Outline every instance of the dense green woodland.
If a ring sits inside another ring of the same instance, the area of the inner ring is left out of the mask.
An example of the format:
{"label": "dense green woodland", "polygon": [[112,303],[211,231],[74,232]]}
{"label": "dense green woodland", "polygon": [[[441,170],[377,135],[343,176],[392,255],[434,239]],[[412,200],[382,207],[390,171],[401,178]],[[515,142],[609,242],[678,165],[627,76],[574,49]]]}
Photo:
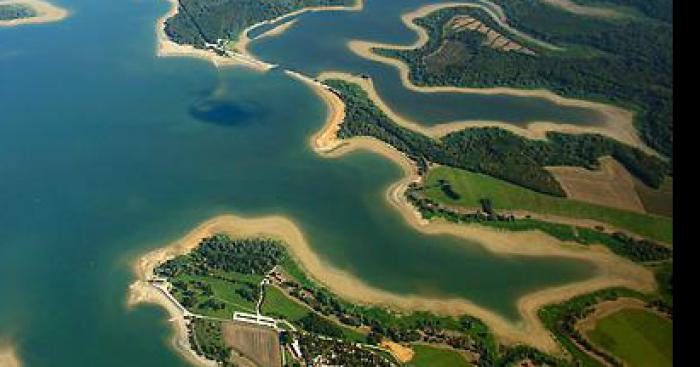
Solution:
{"label": "dense green woodland", "polygon": [[365,91],[355,84],[339,80],[328,80],[324,82],[334,89],[345,103],[346,117],[338,133],[341,138],[357,136],[373,136],[397,148],[419,164],[422,170],[431,162],[485,174],[543,193],[565,197],[564,191],[554,177],[543,166],[574,166],[593,168],[597,166],[597,159],[610,154],[633,174],[652,187],[658,187],[670,169],[668,164],[657,158],[646,154],[637,149],[598,134],[577,134],[573,135],[549,132],[546,141],[530,140],[500,128],[472,128],[454,132],[436,140],[397,125],[382,111],[370,101]]}
{"label": "dense green woodland", "polygon": [[[414,50],[373,49],[380,54],[401,59],[411,67],[410,79],[418,85],[450,85],[476,87],[488,87],[545,88],[565,96],[613,103],[637,112],[635,123],[645,141],[660,152],[672,157],[673,135],[673,33],[671,0],[578,0],[577,3],[600,6],[613,6],[623,12],[624,16],[608,19],[577,15],[537,0],[503,0],[497,2],[501,5],[511,26],[537,38],[563,48],[559,51],[547,49],[527,42],[501,28],[481,9],[463,7],[443,9],[415,21],[429,32],[430,39],[424,47]],[[498,50],[482,45],[486,35],[467,31],[456,32],[444,26],[456,14],[466,14],[478,19],[488,26],[534,50],[538,56]],[[440,48],[446,41],[450,44],[441,55]],[[431,67],[431,63],[439,63],[439,67]]]}
{"label": "dense green woodland", "polygon": [[2,4],[0,7],[0,20],[11,20],[16,19],[27,18],[37,16],[37,12],[31,7],[19,4]]}
{"label": "dense green woodland", "polygon": [[237,39],[240,33],[249,26],[259,22],[276,18],[302,8],[312,6],[352,5],[354,0],[179,0],[178,14],[166,21],[165,31],[171,39],[180,44],[189,44],[199,47],[203,47],[205,42],[214,44],[219,39]]}
{"label": "dense green woodland", "polygon": [[279,241],[264,238],[242,239],[232,239],[222,233],[202,239],[198,247],[186,255],[179,256],[162,264],[155,270],[156,274],[169,278],[175,277],[181,274],[200,275],[206,275],[211,271],[216,269],[230,272],[263,275],[270,271],[274,266],[282,262],[286,257],[286,250]]}

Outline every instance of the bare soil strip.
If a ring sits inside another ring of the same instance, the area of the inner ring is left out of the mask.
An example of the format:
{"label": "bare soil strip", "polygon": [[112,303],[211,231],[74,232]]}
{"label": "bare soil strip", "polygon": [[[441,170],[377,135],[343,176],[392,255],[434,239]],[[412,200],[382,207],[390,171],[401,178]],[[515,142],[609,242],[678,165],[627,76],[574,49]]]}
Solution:
{"label": "bare soil strip", "polygon": [[388,339],[384,339],[379,345],[389,350],[390,352],[399,362],[404,363],[409,362],[413,357],[415,353],[409,346],[405,346],[401,344],[392,341]]}
{"label": "bare soil strip", "polygon": [[29,6],[39,14],[33,17],[21,18],[9,20],[0,20],[0,27],[8,27],[26,24],[37,24],[61,21],[67,17],[69,13],[66,9],[56,6],[46,1],[38,0],[0,0],[0,5],[9,5],[13,4]]}
{"label": "bare soil strip", "polygon": [[550,5],[558,7],[574,14],[602,18],[616,18],[623,17],[626,16],[612,9],[601,7],[589,6],[577,4],[570,0],[541,0],[541,1]]}

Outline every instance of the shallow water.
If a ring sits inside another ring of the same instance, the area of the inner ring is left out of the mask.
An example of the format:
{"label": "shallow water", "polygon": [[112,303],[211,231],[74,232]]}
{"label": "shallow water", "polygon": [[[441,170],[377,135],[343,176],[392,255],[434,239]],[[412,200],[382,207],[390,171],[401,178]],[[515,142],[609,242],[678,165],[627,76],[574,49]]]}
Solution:
{"label": "shallow water", "polygon": [[383,199],[385,188],[402,175],[398,166],[370,153],[358,153],[336,160],[319,159],[307,146],[308,137],[323,125],[325,106],[307,87],[278,71],[262,74],[237,68],[219,71],[201,60],[154,57],[154,22],[168,7],[164,2],[74,0],[57,2],[73,13],[65,22],[0,30],[0,236],[0,336],[14,339],[27,366],[186,366],[167,346],[170,330],[162,310],[148,305],[129,311],[125,308],[126,292],[132,279],[129,264],[141,253],[174,240],[208,217],[228,212],[244,215],[286,214],[295,220],[306,234],[313,248],[326,260],[375,286],[395,292],[465,297],[515,320],[514,300],[529,291],[590,276],[594,269],[587,263],[558,259],[493,256],[476,245],[445,236],[427,236],[415,233]]}

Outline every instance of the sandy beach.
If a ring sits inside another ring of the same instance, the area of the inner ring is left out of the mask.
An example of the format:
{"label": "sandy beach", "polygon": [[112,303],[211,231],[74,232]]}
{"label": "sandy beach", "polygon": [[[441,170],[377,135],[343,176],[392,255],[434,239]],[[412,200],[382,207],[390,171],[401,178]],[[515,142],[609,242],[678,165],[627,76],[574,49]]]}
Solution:
{"label": "sandy beach", "polygon": [[[443,86],[424,87],[413,84],[410,79],[410,67],[398,59],[381,56],[371,51],[372,48],[381,48],[401,50],[420,48],[428,41],[429,36],[423,28],[413,23],[414,19],[419,18],[439,9],[458,6],[475,6],[461,3],[444,3],[425,6],[401,16],[406,26],[415,31],[419,38],[411,45],[399,45],[376,43],[357,40],[348,41],[348,46],[354,53],[364,58],[394,66],[398,69],[403,86],[412,91],[426,93],[465,93],[491,95],[500,94],[518,96],[543,98],[565,107],[581,107],[597,111],[605,117],[601,126],[584,127],[571,124],[563,124],[552,121],[533,122],[523,128],[497,121],[455,121],[431,127],[426,127],[417,122],[408,119],[393,112],[381,99],[372,86],[371,80],[365,79],[359,84],[367,91],[371,99],[398,123],[431,136],[440,136],[456,130],[472,127],[497,126],[530,138],[544,138],[548,130],[574,134],[587,133],[597,133],[608,136],[636,147],[650,154],[659,155],[656,151],[649,147],[641,140],[633,123],[634,113],[619,107],[607,104],[577,99],[566,98],[545,89],[521,89],[501,87],[493,88],[478,88]],[[324,72],[317,79],[339,78],[356,82],[361,79],[348,74],[333,72]],[[498,16],[483,6],[477,6],[489,12],[495,20]]]}
{"label": "sandy beach", "polygon": [[16,351],[16,349],[13,345],[9,344],[0,344],[0,367],[19,367],[22,365]]}
{"label": "sandy beach", "polygon": [[[338,157],[358,149],[370,151],[382,155],[401,166],[405,174],[404,178],[390,186],[386,192],[387,201],[417,230],[429,234],[447,234],[478,242],[488,250],[500,255],[551,256],[573,258],[591,262],[598,267],[598,276],[584,281],[538,291],[523,297],[519,300],[517,306],[523,318],[523,323],[514,325],[495,314],[463,300],[439,300],[408,296],[400,296],[376,290],[363,295],[359,301],[384,304],[402,309],[427,309],[437,312],[456,314],[461,313],[472,314],[484,320],[504,342],[525,342],[550,351],[556,351],[558,347],[541,324],[537,316],[537,310],[547,304],[559,302],[578,295],[609,287],[623,286],[649,293],[657,288],[652,272],[644,267],[614,255],[602,246],[583,247],[577,244],[563,242],[538,231],[516,232],[505,231],[477,225],[455,224],[438,220],[430,222],[422,218],[412,205],[405,200],[404,193],[409,183],[419,179],[415,167],[407,157],[385,143],[371,137],[360,137],[344,140],[336,139],[335,133],[344,116],[342,101],[320,83],[307,78],[301,78],[328,104],[328,117],[322,129],[310,138],[310,146],[322,156],[329,158]],[[328,277],[319,277],[332,289],[342,296],[355,300],[357,288],[346,293],[339,290],[327,281]]]}
{"label": "sandy beach", "polygon": [[345,299],[362,304],[382,305],[399,311],[424,310],[449,315],[469,314],[480,318],[490,326],[495,334],[505,343],[527,343],[553,353],[559,352],[559,348],[537,317],[536,311],[544,305],[564,300],[577,295],[612,286],[623,286],[644,291],[653,291],[655,287],[653,275],[646,269],[599,249],[587,250],[575,245],[564,244],[537,232],[508,233],[471,226],[460,226],[437,222],[426,225],[415,223],[413,213],[402,213],[418,229],[429,234],[449,234],[476,241],[495,253],[505,255],[548,256],[572,258],[592,262],[598,267],[598,275],[591,279],[566,285],[541,290],[518,299],[517,306],[523,318],[521,322],[514,324],[495,313],[460,298],[432,298],[413,295],[400,295],[369,286],[354,275],[336,268],[319,257],[311,248],[296,224],[288,218],[277,216],[254,218],[244,218],[231,215],[218,216],[201,224],[182,238],[165,247],[151,252],[138,259],[134,266],[138,279],[130,288],[129,305],[145,302],[160,304],[168,309],[176,329],[174,346],[185,355],[193,356],[186,347],[186,334],[180,312],[169,300],[149,285],[145,281],[159,263],[190,250],[198,245],[200,239],[216,233],[226,233],[234,237],[266,236],[282,240],[288,245],[289,251],[311,277]]}
{"label": "sandy beach", "polygon": [[54,22],[60,21],[66,18],[69,14],[68,10],[64,9],[42,0],[1,0],[0,5],[11,5],[9,4],[25,5],[34,9],[38,14],[37,16],[10,20],[0,20],[0,27],[7,27],[28,24],[36,24]]}
{"label": "sandy beach", "polygon": [[[277,66],[258,59],[248,51],[247,46],[252,41],[247,35],[248,31],[261,25],[272,23],[307,12],[324,11],[358,11],[362,9],[363,0],[359,0],[352,6],[307,7],[281,16],[274,19],[259,22],[248,27],[242,31],[233,47],[235,55],[231,57],[220,56],[211,51],[196,48],[190,45],[182,45],[170,40],[165,31],[165,22],[170,18],[176,15],[178,11],[178,0],[168,0],[171,6],[168,12],[156,22],[157,45],[156,50],[157,55],[163,57],[174,56],[172,57],[185,56],[199,58],[212,62],[216,67],[243,66],[259,71],[267,71]],[[282,34],[287,29],[293,25],[294,21],[282,24],[264,33],[269,36]]]}
{"label": "sandy beach", "polygon": [[[405,173],[403,178],[389,187],[386,192],[387,202],[395,208],[414,229],[429,234],[448,234],[478,243],[486,249],[501,256],[543,256],[576,259],[594,264],[597,270],[595,276],[587,280],[539,290],[521,297],[516,303],[523,320],[513,323],[496,313],[461,298],[433,298],[416,295],[399,295],[370,286],[354,275],[334,267],[313,251],[299,228],[291,219],[280,216],[245,218],[233,215],[222,215],[203,222],[183,237],[166,246],[147,253],[133,264],[137,279],[130,287],[129,306],[144,302],[160,304],[168,310],[175,329],[173,345],[187,359],[204,367],[208,362],[194,355],[187,344],[186,331],[181,311],[166,297],[146,282],[157,265],[177,255],[186,253],[198,245],[201,239],[216,233],[226,233],[234,237],[266,236],[279,239],[286,243],[290,253],[311,278],[347,300],[362,304],[382,305],[399,311],[425,310],[448,315],[470,314],[483,320],[503,343],[526,343],[552,353],[560,353],[561,349],[541,323],[536,311],[544,305],[562,301],[578,295],[609,287],[622,286],[645,292],[655,291],[656,285],[652,272],[637,264],[614,255],[602,246],[583,247],[577,244],[562,242],[537,231],[509,232],[476,225],[453,224],[438,220],[429,222],[421,218],[414,208],[406,201],[403,194],[408,184],[418,178],[414,166],[410,160],[392,147],[374,138],[363,137],[341,140],[335,137],[345,115],[343,102],[321,83],[298,73],[287,71],[290,76],[298,78],[311,87],[328,106],[328,117],[322,129],[310,137],[309,144],[321,157],[334,158],[359,149],[375,152],[400,165]],[[547,91],[527,91],[507,89],[420,88],[407,83],[407,68],[403,64],[402,79],[407,88],[424,92],[439,91],[458,91],[468,93],[507,93],[521,95],[545,96],[560,103],[571,103],[587,105],[592,102],[568,100]],[[363,85],[378,105],[397,121],[432,136],[440,136],[458,125],[473,126],[473,122],[458,122],[430,130],[406,119],[396,119],[395,114],[378,98],[368,79]],[[519,133],[543,137],[543,125],[533,124]],[[176,6],[159,22],[158,31],[164,37],[163,22],[177,10]],[[355,77],[325,72],[322,77],[344,77],[356,82]],[[617,118],[631,121],[631,114],[625,111],[613,109],[622,115]],[[613,108],[600,104],[599,108]]]}
{"label": "sandy beach", "polygon": [[[404,198],[403,193],[408,183],[416,179],[415,168],[407,158],[388,145],[368,137],[355,138],[340,142],[335,139],[321,139],[325,134],[320,133],[309,139],[314,150],[325,157],[337,157],[357,149],[372,151],[393,161],[403,168],[406,176],[386,190],[387,200],[415,229],[428,234],[447,234],[477,242],[487,250],[500,255],[544,256],[577,259],[595,264],[598,275],[583,281],[541,290],[524,296],[518,300],[517,306],[523,321],[514,324],[493,312],[460,298],[431,298],[414,295],[400,295],[369,286],[354,275],[336,268],[319,257],[310,247],[299,229],[292,220],[278,216],[248,219],[230,215],[217,217],[203,223],[181,239],[165,247],[149,253],[139,259],[134,268],[139,279],[131,287],[130,305],[141,301],[170,303],[164,296],[144,297],[142,290],[149,287],[144,281],[156,266],[167,259],[187,252],[196,246],[201,238],[221,232],[239,237],[268,236],[280,239],[288,245],[290,252],[311,277],[345,299],[362,304],[382,305],[399,311],[424,310],[450,315],[470,314],[483,319],[503,343],[526,343],[553,353],[561,351],[537,317],[537,310],[547,304],[559,302],[578,295],[609,287],[622,286],[645,292],[655,291],[656,285],[653,275],[648,269],[612,254],[599,245],[586,248],[576,244],[562,242],[537,231],[509,232],[476,225],[460,225],[439,221],[429,222],[421,218],[415,210]],[[341,118],[342,114],[330,113],[325,127],[337,126],[337,122],[329,120]],[[316,85],[317,93],[325,93],[329,100],[333,94],[309,79],[310,84]],[[328,141],[332,146],[318,145]]]}
{"label": "sandy beach", "polygon": [[211,51],[196,48],[190,45],[182,45],[175,42],[170,39],[165,32],[165,22],[178,13],[178,0],[168,0],[170,4],[170,9],[165,15],[158,19],[155,26],[157,38],[156,47],[156,54],[160,57],[194,57],[212,62],[217,67],[244,66],[259,71],[266,71],[276,66],[263,62],[245,54],[238,54],[233,57],[220,56]]}

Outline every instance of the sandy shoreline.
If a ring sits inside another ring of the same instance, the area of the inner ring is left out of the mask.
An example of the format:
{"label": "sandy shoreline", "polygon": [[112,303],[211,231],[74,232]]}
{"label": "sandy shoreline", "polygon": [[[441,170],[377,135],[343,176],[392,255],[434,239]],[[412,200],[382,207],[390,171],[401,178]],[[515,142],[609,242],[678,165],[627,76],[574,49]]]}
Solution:
{"label": "sandy shoreline", "polygon": [[[387,199],[413,228],[426,234],[447,234],[477,242],[492,253],[503,255],[541,256],[568,258],[587,261],[597,266],[597,275],[587,280],[544,289],[523,296],[516,302],[523,321],[514,324],[494,312],[461,298],[433,298],[411,295],[399,295],[370,286],[355,276],[332,266],[319,257],[310,247],[299,227],[290,219],[280,216],[245,218],[229,215],[219,216],[206,221],[183,237],[167,246],[147,253],[135,262],[134,269],[137,279],[130,287],[128,306],[144,302],[159,304],[167,309],[174,326],[173,346],[186,358],[197,365],[210,366],[210,362],[194,355],[187,342],[187,334],[181,311],[165,296],[146,282],[156,266],[169,258],[186,253],[198,245],[200,239],[215,233],[227,233],[235,237],[268,236],[282,240],[310,277],[323,284],[341,297],[357,303],[381,305],[399,310],[425,310],[448,315],[470,314],[483,320],[503,343],[526,343],[552,353],[559,353],[561,349],[541,323],[536,311],[544,305],[562,301],[578,295],[609,287],[622,286],[645,292],[655,291],[656,285],[652,272],[642,266],[616,256],[601,247],[584,248],[579,245],[562,242],[536,231],[522,232],[509,232],[476,225],[457,225],[441,221],[429,222],[420,218],[415,210],[405,199],[403,193],[409,183],[417,178],[414,166],[405,156],[390,146],[373,138],[364,137],[341,140],[336,137],[337,130],[345,115],[343,102],[320,83],[300,74],[287,72],[308,84],[325,102],[329,110],[329,116],[323,128],[311,137],[309,142],[313,149],[323,157],[337,157],[358,149],[368,150],[381,155],[400,165],[405,173],[405,177],[390,186],[386,192]],[[170,12],[160,19],[157,26],[159,38],[159,56],[182,55],[200,57],[216,62],[212,53],[187,46],[163,49],[163,44],[175,44],[167,39],[163,30],[165,20],[177,12],[176,0],[170,0],[173,5]],[[468,93],[504,93],[540,96],[578,105],[587,105],[593,102],[568,100],[547,91],[527,91],[503,88],[489,90],[457,88],[425,88],[425,91],[458,91]],[[447,127],[443,126],[427,135],[436,136],[445,133]],[[420,91],[424,89],[404,82],[407,88]],[[538,130],[527,127],[526,131],[535,136]],[[631,122],[631,113],[623,111],[625,118]],[[409,80],[402,70],[402,81]]]}
{"label": "sandy shoreline", "polygon": [[[328,105],[330,113],[323,130],[310,139],[311,146],[324,157],[337,157],[357,149],[368,150],[382,155],[400,165],[405,173],[404,178],[389,187],[386,193],[387,199],[415,229],[427,234],[447,234],[477,242],[495,254],[512,255],[561,257],[591,262],[597,267],[597,275],[587,280],[541,290],[525,295],[516,302],[523,321],[514,324],[497,314],[462,298],[435,298],[396,294],[369,286],[357,277],[334,267],[324,261],[312,250],[299,229],[290,219],[278,216],[249,219],[229,215],[216,217],[203,223],[184,237],[168,246],[151,252],[140,258],[134,267],[138,279],[131,288],[130,305],[140,302],[171,303],[167,298],[152,291],[146,291],[150,296],[143,296],[144,288],[155,290],[144,281],[157,264],[179,254],[186,253],[197,245],[200,239],[214,233],[223,232],[236,236],[254,236],[263,235],[278,238],[288,245],[290,251],[311,278],[327,286],[338,295],[353,302],[380,305],[399,310],[425,310],[448,315],[470,314],[482,319],[504,343],[526,343],[553,353],[561,351],[537,317],[537,310],[544,305],[559,302],[578,295],[609,287],[622,286],[649,293],[657,288],[652,272],[630,261],[616,256],[601,247],[584,248],[579,245],[561,242],[540,232],[507,232],[476,225],[459,225],[438,221],[428,222],[419,217],[414,209],[404,198],[403,193],[408,183],[416,179],[415,167],[407,158],[391,147],[375,139],[366,137],[340,141],[323,132],[338,125],[337,119],[342,120],[342,102],[331,92],[312,80],[304,78],[326,101],[338,100]],[[176,308],[171,307],[173,312],[179,312]]]}
{"label": "sandy shoreline", "polygon": [[18,355],[17,354],[15,346],[11,344],[0,344],[0,367],[19,367],[22,365]]}
{"label": "sandy shoreline", "polygon": [[[250,52],[247,47],[253,39],[248,38],[248,32],[260,26],[267,24],[272,24],[294,16],[309,12],[328,11],[359,11],[363,9],[364,4],[364,0],[356,0],[352,6],[318,6],[306,7],[280,16],[276,18],[259,22],[252,25],[246,28],[240,33],[236,42],[233,48],[239,52],[255,59],[255,57]],[[296,23],[297,20],[293,20],[281,24],[259,35],[256,39],[272,36],[278,36],[282,34]]]}
{"label": "sandy shoreline", "polygon": [[8,27],[26,24],[36,24],[54,22],[63,20],[70,14],[67,10],[42,0],[0,0],[0,5],[11,4],[26,5],[34,9],[38,14],[37,16],[10,20],[0,20],[0,27]]}
{"label": "sandy shoreline", "polygon": [[[428,5],[402,15],[402,20],[406,26],[416,32],[418,39],[411,45],[396,45],[353,40],[348,42],[348,48],[360,57],[394,66],[399,70],[402,85],[412,91],[426,93],[465,93],[490,95],[501,94],[526,97],[536,97],[546,99],[561,106],[586,108],[596,111],[604,116],[603,126],[586,127],[570,124],[562,124],[551,121],[534,122],[529,124],[524,128],[496,121],[455,121],[431,127],[427,127],[396,114],[383,102],[374,89],[370,80],[360,83],[376,104],[399,123],[413,129],[420,127],[420,131],[432,136],[441,136],[450,132],[470,127],[497,126],[530,138],[543,138],[548,130],[574,134],[587,133],[599,133],[629,144],[650,154],[659,155],[656,151],[646,145],[641,139],[633,123],[635,113],[619,107],[603,103],[564,97],[545,89],[522,89],[502,87],[488,88],[478,88],[443,86],[417,86],[410,81],[410,67],[400,60],[379,55],[371,51],[372,48],[383,48],[401,50],[420,48],[427,43],[429,36],[423,28],[415,24],[413,20],[443,8],[459,6],[475,6],[461,3],[443,3]],[[330,72],[320,74],[319,79],[333,77],[356,81],[360,79],[348,74]],[[476,6],[485,10],[497,19],[491,10],[482,6]]]}
{"label": "sandy shoreline", "polygon": [[178,13],[178,0],[168,0],[170,7],[169,11],[157,20],[155,28],[157,37],[156,48],[156,54],[160,57],[194,57],[212,62],[216,67],[243,66],[259,71],[266,71],[276,66],[263,62],[245,54],[239,54],[234,57],[228,57],[220,56],[211,51],[196,48],[190,45],[182,45],[175,42],[170,39],[165,32],[165,24],[168,19],[174,16]]}
{"label": "sandy shoreline", "polygon": [[[300,14],[307,12],[324,11],[350,11],[361,10],[363,6],[363,0],[359,0],[352,6],[307,7],[281,16],[271,20],[262,21],[252,25],[243,30],[240,35],[233,48],[236,52],[235,56],[231,57],[220,56],[211,51],[196,48],[190,45],[182,45],[175,42],[170,39],[165,32],[165,24],[168,19],[176,15],[178,11],[178,0],[168,0],[170,7],[169,11],[156,22],[156,27],[157,41],[156,52],[159,57],[178,57],[182,56],[193,57],[209,61],[213,63],[216,67],[243,66],[259,71],[267,71],[277,66],[258,59],[248,51],[247,46],[252,40],[247,37],[247,32],[252,29],[261,25],[272,23]],[[271,35],[280,34],[292,25],[285,23],[265,33],[266,34],[272,32]]]}
{"label": "sandy shoreline", "polygon": [[[390,146],[374,138],[360,137],[345,140],[335,139],[335,133],[344,115],[342,101],[318,82],[301,78],[327,103],[329,114],[323,128],[311,137],[309,142],[312,148],[323,157],[337,157],[357,149],[368,150],[388,158],[401,166],[405,174],[404,178],[390,186],[386,192],[387,201],[399,211],[406,221],[417,230],[430,234],[448,234],[478,242],[488,250],[503,255],[550,256],[572,258],[596,263],[600,275],[584,281],[542,290],[527,295],[518,300],[517,307],[523,317],[523,325],[512,325],[499,316],[463,300],[431,300],[393,295],[382,297],[379,303],[411,309],[430,309],[437,312],[453,312],[458,310],[482,318],[503,341],[510,342],[525,342],[550,351],[558,349],[537,317],[537,310],[544,305],[559,302],[578,295],[609,287],[622,286],[646,292],[655,291],[656,285],[652,272],[639,265],[614,255],[602,247],[596,246],[588,249],[576,244],[562,242],[537,231],[513,232],[499,230],[477,225],[454,224],[443,221],[426,221],[406,200],[403,194],[409,183],[418,179],[414,165],[407,157]],[[335,291],[333,284],[325,283]]]}

